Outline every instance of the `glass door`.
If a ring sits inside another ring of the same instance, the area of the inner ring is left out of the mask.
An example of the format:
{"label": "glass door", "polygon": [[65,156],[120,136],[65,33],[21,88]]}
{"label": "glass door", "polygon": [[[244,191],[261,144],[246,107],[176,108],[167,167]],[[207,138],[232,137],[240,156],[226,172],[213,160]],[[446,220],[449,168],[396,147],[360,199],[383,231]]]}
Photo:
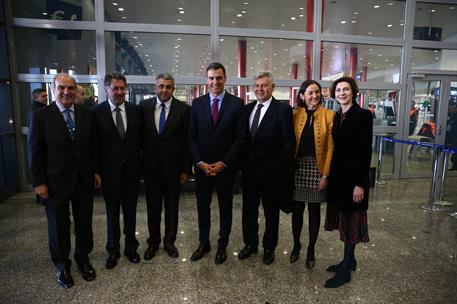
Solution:
{"label": "glass door", "polygon": [[[404,132],[404,139],[416,142],[455,146],[456,137],[457,99],[457,77],[444,75],[411,75],[408,80],[408,92],[409,100],[407,105]],[[434,149],[427,147],[412,145],[404,145],[402,150],[401,177],[428,177],[432,175]],[[448,166],[452,167],[453,163],[449,162]]]}

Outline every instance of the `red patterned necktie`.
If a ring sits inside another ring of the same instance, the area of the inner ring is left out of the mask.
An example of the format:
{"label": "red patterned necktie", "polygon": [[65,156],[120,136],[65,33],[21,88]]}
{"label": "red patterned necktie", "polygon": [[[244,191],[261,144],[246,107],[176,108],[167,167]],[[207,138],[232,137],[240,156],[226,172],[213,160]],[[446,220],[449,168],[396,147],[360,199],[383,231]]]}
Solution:
{"label": "red patterned necktie", "polygon": [[219,100],[216,98],[214,98],[213,101],[211,108],[211,113],[213,125],[214,126],[216,125],[219,115],[219,110],[218,106]]}

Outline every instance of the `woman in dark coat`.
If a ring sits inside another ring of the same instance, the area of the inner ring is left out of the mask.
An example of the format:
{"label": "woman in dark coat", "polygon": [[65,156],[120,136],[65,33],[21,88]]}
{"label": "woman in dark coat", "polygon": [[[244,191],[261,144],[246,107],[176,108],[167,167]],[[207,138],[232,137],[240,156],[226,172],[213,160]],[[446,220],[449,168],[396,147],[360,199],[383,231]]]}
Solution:
{"label": "woman in dark coat", "polygon": [[371,161],[373,117],[370,111],[361,108],[356,101],[358,90],[356,82],[351,77],[343,77],[334,81],[330,89],[331,97],[337,100],[341,108],[335,115],[332,132],[334,144],[334,151],[329,178],[328,193],[328,203],[325,230],[339,230],[341,239],[344,243],[344,258],[339,264],[328,267],[327,271],[336,273],[333,277],[325,282],[325,288],[336,288],[351,280],[351,270],[355,270],[357,264],[354,254],[356,244],[360,242],[368,242],[367,214],[369,194],[369,170]]}

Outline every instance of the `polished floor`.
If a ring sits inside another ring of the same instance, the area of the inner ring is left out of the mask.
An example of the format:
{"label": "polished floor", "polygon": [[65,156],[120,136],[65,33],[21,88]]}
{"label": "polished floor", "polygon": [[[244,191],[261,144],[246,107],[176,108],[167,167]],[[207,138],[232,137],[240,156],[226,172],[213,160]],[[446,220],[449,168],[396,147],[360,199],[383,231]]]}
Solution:
{"label": "polished floor", "polygon": [[[212,230],[212,250],[208,256],[197,262],[190,262],[189,257],[197,245],[197,224],[195,198],[191,193],[183,194],[180,212],[180,224],[177,245],[180,251],[179,259],[170,259],[162,248],[158,251],[158,255],[150,261],[143,261],[139,264],[130,264],[127,259],[121,258],[118,266],[111,271],[104,268],[105,258],[106,219],[102,199],[98,197],[95,205],[93,226],[95,235],[95,246],[90,258],[97,271],[97,279],[92,282],[84,281],[73,265],[74,287],[68,290],[57,287],[53,266],[48,253],[46,219],[43,208],[36,204],[31,193],[20,193],[0,205],[0,303],[225,303],[451,303],[457,303],[457,218],[449,216],[446,212],[428,213],[417,207],[428,200],[430,181],[426,179],[411,180],[390,180],[387,184],[373,189],[369,215],[370,242],[356,247],[359,268],[353,273],[351,282],[337,289],[323,289],[323,282],[332,275],[325,271],[326,267],[339,261],[342,253],[342,245],[336,232],[326,232],[321,229],[316,250],[316,267],[310,271],[305,268],[305,260],[303,256],[294,264],[289,263],[291,241],[290,215],[281,214],[280,240],[276,253],[276,261],[269,266],[262,265],[262,252],[244,261],[238,261],[235,253],[242,249],[241,220],[241,195],[235,195],[234,222],[228,252],[229,258],[223,265],[215,265],[214,258],[216,249],[217,229]],[[141,196],[137,216],[140,245],[139,252],[142,256],[145,249],[147,234],[145,201]],[[457,204],[457,178],[448,178],[445,199]],[[217,204],[213,204],[213,223],[218,223]],[[307,231],[303,230],[302,243],[307,243]],[[325,215],[325,204],[321,211]],[[446,207],[455,211],[457,207]],[[262,217],[260,223],[263,228]]]}

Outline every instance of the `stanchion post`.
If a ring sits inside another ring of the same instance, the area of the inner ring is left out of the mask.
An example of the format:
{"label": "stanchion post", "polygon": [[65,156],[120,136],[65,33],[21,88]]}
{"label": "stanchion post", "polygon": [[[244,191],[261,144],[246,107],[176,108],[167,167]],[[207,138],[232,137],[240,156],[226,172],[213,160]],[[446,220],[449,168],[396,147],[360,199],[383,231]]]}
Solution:
{"label": "stanchion post", "polygon": [[378,164],[376,175],[375,185],[385,185],[387,181],[381,180],[382,165],[383,157],[384,136],[381,136],[379,145],[378,162],[377,166]]}
{"label": "stanchion post", "polygon": [[434,157],[433,174],[430,193],[429,198],[428,204],[425,204],[421,205],[421,208],[427,211],[441,211],[442,209],[435,204],[435,192],[437,180],[438,172],[439,160],[440,156],[439,149],[436,145],[434,148]]}
{"label": "stanchion post", "polygon": [[454,204],[455,203],[448,202],[443,200],[445,191],[446,178],[447,174],[447,166],[449,155],[452,151],[444,149],[443,152],[444,156],[443,163],[442,173],[440,186],[438,194],[438,199],[437,204],[443,206],[453,206]]}

